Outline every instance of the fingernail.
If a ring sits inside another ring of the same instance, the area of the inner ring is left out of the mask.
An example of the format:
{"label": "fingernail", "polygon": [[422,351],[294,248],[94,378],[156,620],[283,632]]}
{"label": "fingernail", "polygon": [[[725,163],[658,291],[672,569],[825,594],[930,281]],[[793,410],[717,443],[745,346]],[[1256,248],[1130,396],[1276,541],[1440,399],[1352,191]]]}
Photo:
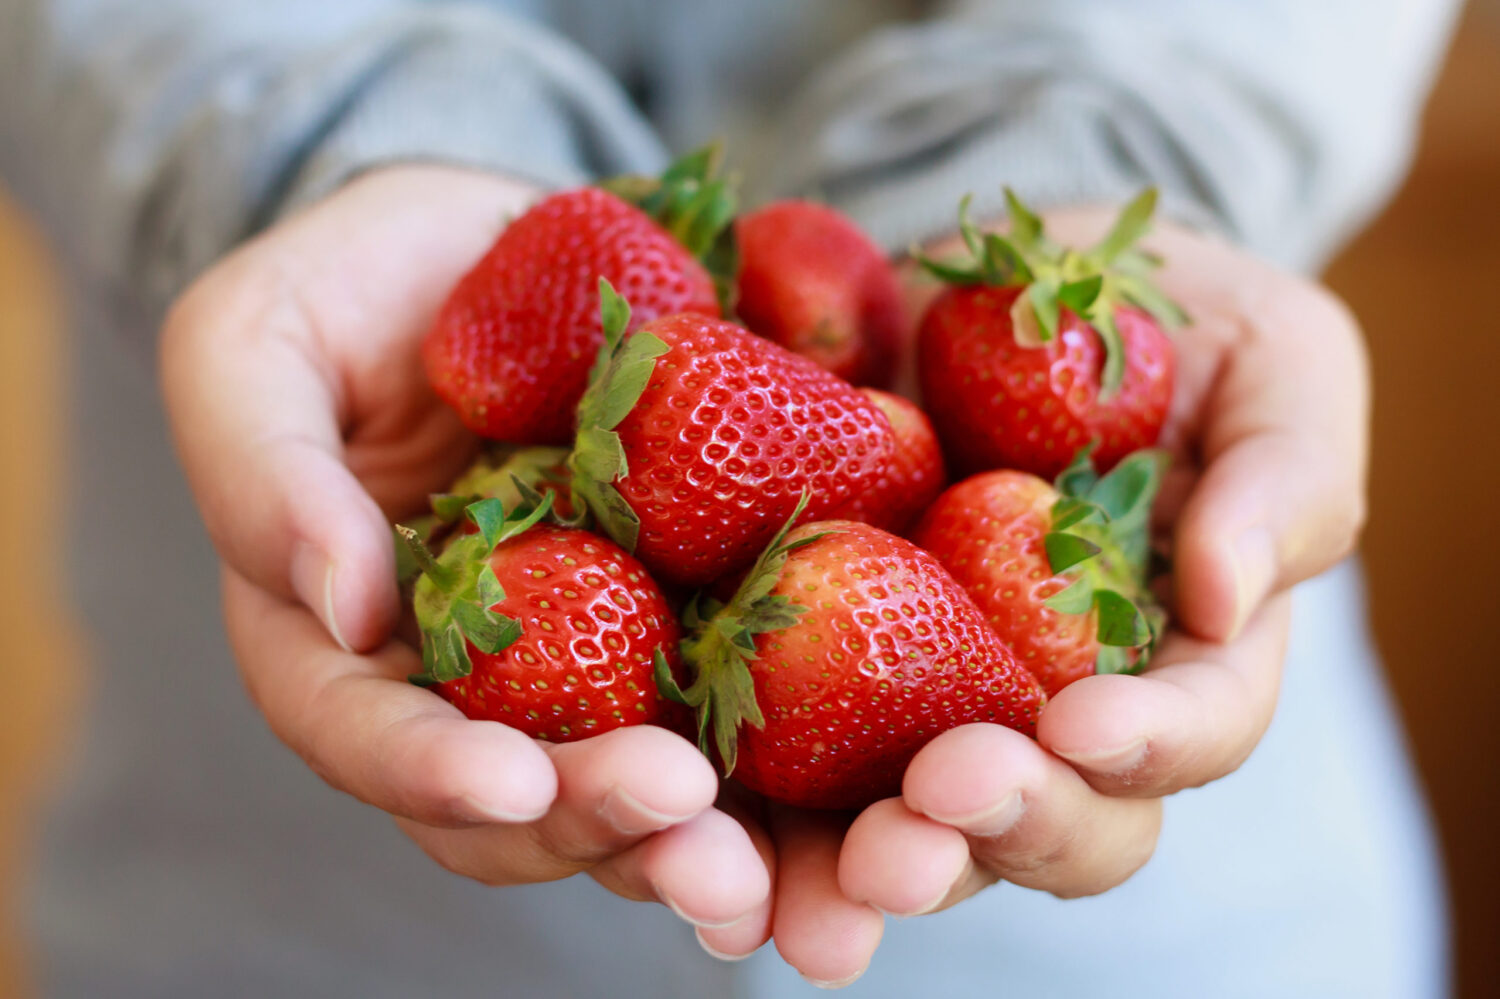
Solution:
{"label": "fingernail", "polygon": [[1276,561],[1275,545],[1269,530],[1263,527],[1253,527],[1242,532],[1234,542],[1232,562],[1235,578],[1235,609],[1228,638],[1232,639],[1240,633],[1249,618],[1266,597],[1273,583]]}
{"label": "fingernail", "polygon": [[520,813],[495,806],[471,795],[461,798],[460,808],[473,820],[480,823],[524,824],[538,820],[547,813],[548,807],[534,813]]}
{"label": "fingernail", "polygon": [[693,917],[684,911],[669,894],[653,883],[652,887],[659,899],[665,904],[677,915],[685,921],[697,928],[710,929],[723,929],[733,926],[749,913],[743,913],[725,921],[709,921]]}
{"label": "fingernail", "polygon": [[1139,739],[1124,746],[1095,751],[1074,751],[1054,750],[1056,754],[1076,765],[1097,774],[1114,776],[1126,774],[1140,765],[1146,756],[1148,745],[1147,740]]}
{"label": "fingernail", "polygon": [[676,815],[662,812],[645,805],[621,788],[615,787],[607,794],[598,811],[599,816],[618,832],[629,835],[637,835],[661,830],[690,819],[692,815]]}
{"label": "fingernail", "polygon": [[753,952],[742,954],[727,954],[717,950],[708,944],[705,939],[701,928],[694,928],[694,935],[702,949],[711,956],[720,961],[730,963],[742,961],[750,957]]}
{"label": "fingernail", "polygon": [[1027,808],[1021,792],[1016,790],[992,806],[959,816],[940,816],[927,812],[929,818],[976,836],[993,837],[1003,835],[1017,824]]}
{"label": "fingernail", "polygon": [[344,651],[353,651],[343,637],[334,610],[335,577],[336,573],[334,564],[319,548],[307,542],[298,542],[293,553],[290,568],[291,583],[300,600],[317,615],[332,638]]}
{"label": "fingernail", "polygon": [[867,968],[861,968],[858,972],[845,978],[837,980],[820,980],[804,974],[802,978],[810,984],[820,989],[829,990],[839,989],[847,986],[858,980],[865,972]]}

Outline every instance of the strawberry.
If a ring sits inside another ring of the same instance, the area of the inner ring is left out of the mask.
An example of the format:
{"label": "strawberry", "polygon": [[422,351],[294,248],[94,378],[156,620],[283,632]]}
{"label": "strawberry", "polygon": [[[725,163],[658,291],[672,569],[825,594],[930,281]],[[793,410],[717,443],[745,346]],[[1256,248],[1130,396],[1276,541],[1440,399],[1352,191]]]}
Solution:
{"label": "strawberry", "polygon": [[815,362],[853,384],[889,385],[904,317],[901,287],[884,253],[851,220],[831,208],[807,201],[787,200],[772,203],[737,220],[734,228],[739,254],[737,313],[749,329]]}
{"label": "strawberry", "polygon": [[860,391],[879,408],[891,424],[894,446],[892,457],[873,487],[856,495],[851,502],[835,514],[835,518],[861,521],[901,535],[944,488],[946,475],[941,449],[930,421],[918,406],[905,398],[876,389],[865,388]]}
{"label": "strawberry", "polygon": [[651,320],[626,338],[630,307],[601,281],[602,318],[606,337],[590,386],[579,407],[579,434],[570,462],[575,508],[588,508],[604,531],[664,581],[698,586],[748,566],[796,506],[804,489],[810,493],[809,519],[827,513],[876,483],[894,448],[890,424],[871,400],[811,362],[726,321],[686,314]]}
{"label": "strawberry", "polygon": [[898,793],[904,769],[919,749],[941,732],[970,722],[994,722],[1031,735],[1046,694],[984,621],[971,599],[931,555],[902,539],[865,524],[827,520],[777,534],[727,605],[702,596],[688,611],[682,652],[694,681],[685,690],[677,684],[665,655],[658,658],[657,682],[666,695],[698,710],[700,746],[707,752],[711,740],[728,774],[771,800],[804,807],[857,808]]}
{"label": "strawberry", "polygon": [[927,269],[954,284],[930,304],[919,329],[918,366],[925,404],[953,465],[967,472],[1007,466],[1050,478],[1062,471],[1080,447],[1093,443],[1095,461],[1105,471],[1128,453],[1157,442],[1172,397],[1174,352],[1163,330],[1184,322],[1186,315],[1150,283],[1147,274],[1160,261],[1133,246],[1147,231],[1157,195],[1149,189],[1125,208],[1112,231],[1097,245],[1082,253],[1058,247],[1045,237],[1041,221],[1007,189],[1012,225],[1010,237],[980,233],[967,216],[967,198],[960,210],[960,230],[975,260],[967,267],[923,261]]}
{"label": "strawberry", "polygon": [[421,570],[413,598],[422,637],[423,673],[412,680],[431,687],[471,718],[499,721],[537,738],[568,742],[627,725],[651,722],[671,726],[680,709],[662,699],[653,680],[654,656],[669,665],[676,661],[680,626],[662,594],[640,563],[607,539],[579,530],[540,522],[550,511],[550,496],[507,517],[502,502],[491,497],[468,506],[466,514],[480,530],[456,537],[437,558],[408,530],[401,529]]}
{"label": "strawberry", "polygon": [[1075,680],[1096,673],[1135,672],[1144,666],[1165,619],[1147,588],[1149,513],[1162,469],[1159,452],[1136,452],[1101,479],[1094,473],[1085,452],[1060,476],[1055,487],[1028,473],[1012,470],[984,472],[949,488],[926,513],[913,535],[913,541],[931,553],[966,590],[997,635],[1011,646],[1022,664],[1038,678],[1050,697]]}
{"label": "strawberry", "polygon": [[566,444],[571,438],[575,407],[586,386],[588,372],[599,345],[597,281],[603,275],[632,298],[639,321],[682,311],[720,315],[714,278],[693,255],[701,250],[708,257],[733,211],[733,200],[723,182],[712,178],[710,164],[697,153],[674,166],[654,187],[635,189],[647,206],[643,209],[600,187],[569,190],[547,197],[511,223],[475,267],[454,287],[421,348],[429,379],[438,395],[459,413],[465,424],[483,437],[519,443]]}

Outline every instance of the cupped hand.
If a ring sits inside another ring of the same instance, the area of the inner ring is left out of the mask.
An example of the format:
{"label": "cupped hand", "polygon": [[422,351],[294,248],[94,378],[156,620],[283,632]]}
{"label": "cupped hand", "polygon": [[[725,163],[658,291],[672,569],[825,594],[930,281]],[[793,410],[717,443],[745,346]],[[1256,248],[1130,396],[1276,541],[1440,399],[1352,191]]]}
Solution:
{"label": "cupped hand", "polygon": [[476,442],[427,387],[418,353],[420,341],[447,290],[538,192],[502,178],[454,169],[412,166],[374,171],[245,245],[197,281],[171,310],[160,347],[163,384],[178,452],[223,563],[223,596],[229,636],[247,687],[275,733],[329,783],[394,816],[403,830],[444,867],[489,884],[536,882],[585,871],[625,898],[661,901],[698,926],[768,923],[770,850],[714,804],[719,785],[711,766],[690,743],[662,729],[642,725],[567,746],[546,746],[498,723],[470,721],[436,695],[404,681],[421,667],[413,649],[388,637],[399,612],[390,521],[418,512],[427,494],[445,487],[472,458]]}
{"label": "cupped hand", "polygon": [[[1175,456],[1156,514],[1162,539],[1173,559],[1171,628],[1143,676],[1092,676],[1067,687],[1043,710],[1036,742],[996,725],[970,725],[945,733],[920,751],[905,775],[902,797],[876,803],[851,821],[825,816],[781,817],[780,828],[806,857],[794,881],[791,858],[782,856],[775,920],[777,946],[805,975],[826,983],[847,983],[862,974],[881,939],[882,912],[909,915],[941,911],[1000,879],[1067,897],[1102,892],[1126,880],[1151,857],[1160,825],[1162,797],[1230,774],[1248,757],[1269,724],[1277,699],[1289,621],[1289,588],[1331,566],[1351,550],[1363,520],[1368,398],[1366,361],[1358,327],[1336,298],[1315,284],[1284,272],[1219,240],[1164,223],[1147,243],[1167,260],[1158,281],[1194,318],[1176,336],[1179,381],[1163,443]],[[1049,215],[1048,231],[1065,244],[1086,245],[1107,230],[1113,211],[1079,209]],[[916,310],[937,290],[913,278]]]}

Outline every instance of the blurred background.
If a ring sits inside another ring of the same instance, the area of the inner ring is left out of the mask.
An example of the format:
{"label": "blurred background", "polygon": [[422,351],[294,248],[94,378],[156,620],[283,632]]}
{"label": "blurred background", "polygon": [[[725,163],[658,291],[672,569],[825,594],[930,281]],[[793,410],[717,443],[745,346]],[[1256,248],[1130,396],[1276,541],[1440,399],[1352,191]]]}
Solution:
{"label": "blurred background", "polygon": [[[1500,523],[1485,500],[1500,487],[1500,453],[1487,434],[1500,410],[1500,319],[1490,297],[1500,265],[1500,4],[1472,3],[1426,115],[1423,138],[1411,176],[1390,209],[1333,264],[1326,277],[1362,318],[1372,348],[1376,385],[1371,521],[1365,540],[1374,626],[1440,829],[1452,894],[1458,995],[1475,999],[1495,995],[1500,968],[1500,853],[1493,846],[1500,776],[1500,678],[1489,628],[1500,588],[1490,577],[1500,563]],[[0,682],[6,692],[6,719],[0,723],[0,898],[12,898],[25,872],[37,803],[48,787],[50,750],[65,736],[70,704],[86,672],[83,639],[70,624],[54,553],[67,526],[56,515],[65,484],[58,450],[66,435],[61,325],[64,318],[44,251],[27,222],[0,194],[0,518],[10,570],[0,577]],[[13,913],[0,910],[0,996],[24,995],[24,948],[13,931]]]}

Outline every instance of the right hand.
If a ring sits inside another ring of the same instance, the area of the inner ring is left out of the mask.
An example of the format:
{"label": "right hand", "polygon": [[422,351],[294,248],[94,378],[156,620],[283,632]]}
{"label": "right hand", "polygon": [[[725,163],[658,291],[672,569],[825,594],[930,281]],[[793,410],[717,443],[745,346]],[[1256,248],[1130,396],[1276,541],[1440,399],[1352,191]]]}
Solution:
{"label": "right hand", "polygon": [[223,563],[223,597],[229,637],[247,687],[275,733],[330,784],[390,814],[421,848],[449,870],[495,885],[553,880],[582,870],[622,897],[663,902],[700,928],[734,922],[746,937],[764,939],[770,923],[770,846],[765,838],[713,806],[720,787],[712,766],[690,743],[662,728],[635,726],[570,745],[545,745],[498,723],[468,720],[438,696],[405,682],[421,665],[414,649],[389,637],[399,612],[390,522],[419,511],[427,494],[445,487],[474,454],[475,440],[428,389],[417,349],[447,290],[538,192],[502,178],[458,169],[408,165],[374,171],[251,241],[206,273],[181,297],[168,318],[160,349],[164,392],[180,457]]}

